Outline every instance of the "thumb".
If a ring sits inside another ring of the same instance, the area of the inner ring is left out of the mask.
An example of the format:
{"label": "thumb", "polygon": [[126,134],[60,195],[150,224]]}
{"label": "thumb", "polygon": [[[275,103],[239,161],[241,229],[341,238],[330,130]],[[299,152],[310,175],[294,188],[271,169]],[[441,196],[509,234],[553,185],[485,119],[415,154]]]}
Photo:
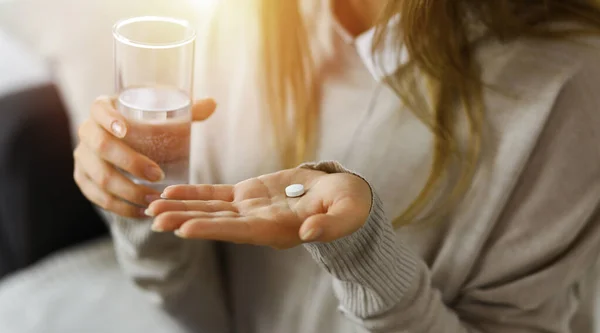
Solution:
{"label": "thumb", "polygon": [[196,101],[192,107],[192,121],[202,121],[208,119],[212,115],[216,108],[216,103],[212,98],[209,98]]}
{"label": "thumb", "polygon": [[299,235],[302,241],[307,242],[330,242],[350,235],[362,227],[368,217],[368,210],[366,215],[356,211],[356,202],[350,199],[346,199],[333,205],[328,209],[327,213],[314,215],[308,218],[302,225],[299,231]]}

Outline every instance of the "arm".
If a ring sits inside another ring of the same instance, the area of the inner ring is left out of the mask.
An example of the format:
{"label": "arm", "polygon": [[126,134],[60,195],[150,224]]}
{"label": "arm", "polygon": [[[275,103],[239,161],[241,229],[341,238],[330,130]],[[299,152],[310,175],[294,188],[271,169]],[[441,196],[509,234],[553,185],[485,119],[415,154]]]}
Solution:
{"label": "arm", "polygon": [[[468,332],[570,332],[570,320],[578,304],[578,283],[596,262],[600,249],[600,154],[598,133],[600,101],[592,91],[600,75],[590,70],[578,74],[561,92],[545,130],[522,175],[521,182],[516,188],[484,250],[478,254],[477,270],[464,288],[461,297],[452,304],[445,304],[432,284],[429,269],[424,262],[395,240],[393,229],[383,213],[380,201],[375,194],[370,216],[365,226],[351,236],[332,242],[305,245],[318,263],[334,277],[334,288],[340,301],[341,310],[362,329],[373,332],[449,333]],[[327,163],[313,167],[328,172],[347,172],[338,165]]]}
{"label": "arm", "polygon": [[[151,229],[151,222],[143,212],[143,207],[159,195],[153,188],[134,183],[116,168],[149,181],[159,181],[162,173],[158,165],[147,157],[135,151],[119,138],[127,136],[126,120],[114,109],[110,100],[101,97],[94,104],[91,111],[92,117],[79,128],[80,142],[74,152],[75,159],[74,178],[82,192],[89,200],[107,211],[108,219],[118,258],[124,270],[140,288],[148,293],[184,326],[192,331],[200,329],[211,331],[227,331],[227,317],[213,243],[183,241],[171,235],[155,234]],[[215,106],[209,99],[195,104],[192,111],[194,120],[201,120],[209,116]]]}
{"label": "arm", "polygon": [[214,242],[183,240],[171,234],[155,233],[151,231],[151,219],[140,220],[124,218],[113,214],[108,214],[109,223],[119,261],[125,273],[144,291],[174,317],[192,330],[204,329],[208,332],[228,332],[228,320],[225,304]]}

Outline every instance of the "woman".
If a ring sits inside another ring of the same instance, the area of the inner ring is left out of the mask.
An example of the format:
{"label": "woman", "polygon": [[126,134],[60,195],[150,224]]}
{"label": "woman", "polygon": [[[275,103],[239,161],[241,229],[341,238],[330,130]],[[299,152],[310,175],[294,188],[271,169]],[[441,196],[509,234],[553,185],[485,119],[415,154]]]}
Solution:
{"label": "woman", "polygon": [[[591,332],[591,328],[577,319],[590,309],[585,282],[599,254],[600,153],[598,139],[600,98],[593,90],[600,81],[598,59],[600,8],[595,1],[301,1],[221,1],[201,53],[198,92],[207,93],[219,103],[218,111],[194,130],[192,180],[195,185],[169,187],[161,194],[133,184],[114,170],[118,167],[154,182],[162,176],[155,163],[129,149],[120,139],[127,136],[127,121],[114,110],[110,99],[100,99],[92,106],[91,117],[80,129],[81,144],[76,148],[75,179],[88,198],[112,213],[110,225],[123,269],[174,316],[193,331],[220,332]],[[195,121],[207,119],[216,107],[212,99],[199,100],[194,109]],[[301,198],[286,198],[285,187],[298,182],[308,190]],[[150,206],[142,210],[120,199]]]}

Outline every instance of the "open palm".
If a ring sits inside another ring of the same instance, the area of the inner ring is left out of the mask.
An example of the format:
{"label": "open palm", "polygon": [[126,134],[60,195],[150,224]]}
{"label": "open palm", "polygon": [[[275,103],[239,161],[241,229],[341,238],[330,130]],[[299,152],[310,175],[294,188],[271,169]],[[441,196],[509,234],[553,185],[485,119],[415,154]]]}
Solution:
{"label": "open palm", "polygon": [[[298,168],[283,171],[250,179],[234,185],[178,185],[167,188],[163,193],[163,199],[151,204],[147,211],[149,215],[156,216],[153,227],[156,231],[175,231],[178,236],[186,238],[199,238],[271,246],[277,248],[288,248],[296,246],[304,241],[331,241],[348,235],[359,229],[368,217],[371,201],[371,194],[368,184],[357,176],[346,173],[329,174],[314,170]],[[298,198],[290,198],[285,195],[285,188],[291,184],[303,184],[306,190],[306,194]]]}

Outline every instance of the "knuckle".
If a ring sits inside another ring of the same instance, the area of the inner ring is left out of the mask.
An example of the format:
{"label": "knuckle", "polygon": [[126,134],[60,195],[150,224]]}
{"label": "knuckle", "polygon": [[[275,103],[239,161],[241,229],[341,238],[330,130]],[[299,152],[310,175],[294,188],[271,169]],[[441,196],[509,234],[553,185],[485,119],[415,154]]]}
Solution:
{"label": "knuckle", "polygon": [[[161,212],[165,211],[167,208],[168,203],[164,201],[160,200],[153,203],[153,207],[154,211],[158,213]],[[169,215],[169,213],[165,213],[168,215]]]}
{"label": "knuckle", "polygon": [[126,153],[121,153],[119,157],[119,166],[125,170],[132,172],[137,172],[142,169],[141,164],[135,157],[130,154]]}
{"label": "knuckle", "polygon": [[97,97],[94,101],[91,107],[98,107],[103,108],[109,106],[107,107],[112,107],[112,103],[113,99],[111,96],[105,95],[104,95]]}
{"label": "knuckle", "polygon": [[111,146],[112,142],[110,136],[106,133],[104,131],[100,131],[98,135],[96,137],[94,141],[95,149],[100,152],[105,152],[109,150]]}
{"label": "knuckle", "polygon": [[107,210],[115,211],[115,199],[114,199],[110,196],[106,194],[102,194],[98,199],[98,205],[103,208]]}
{"label": "knuckle", "polygon": [[85,187],[82,187],[81,190],[81,192],[85,198],[89,201],[94,204],[96,204],[96,202],[95,198],[91,195],[90,195]]}
{"label": "knuckle", "polygon": [[215,201],[208,201],[204,203],[204,208],[206,212],[218,212],[222,209],[219,208],[221,208],[219,203]]}
{"label": "knuckle", "polygon": [[79,172],[74,172],[73,175],[73,179],[76,185],[82,190],[83,190],[82,185],[81,179],[78,173]]}
{"label": "knuckle", "polygon": [[80,187],[81,187],[81,180],[80,173],[76,167],[73,173],[73,178],[76,184]]}
{"label": "knuckle", "polygon": [[77,160],[81,158],[81,151],[82,147],[81,144],[78,144],[76,148],[74,149],[73,154],[74,159]]}
{"label": "knuckle", "polygon": [[139,186],[135,186],[130,190],[131,194],[129,196],[131,200],[131,201],[146,202],[146,198],[147,194],[146,190]]}
{"label": "knuckle", "polygon": [[102,102],[110,102],[113,98],[112,96],[108,95],[101,95],[97,97],[96,100]]}
{"label": "knuckle", "polygon": [[[172,223],[179,221],[177,212],[168,211],[164,212],[162,210],[158,209],[155,208],[154,210],[157,214],[161,214],[161,221],[166,221]],[[180,225],[181,225],[186,222],[185,221],[181,221],[184,223],[178,222],[176,223]]]}
{"label": "knuckle", "polygon": [[83,173],[77,163],[75,163],[75,165],[73,173],[73,178],[76,183],[80,188],[84,182],[84,177]]}
{"label": "knuckle", "polygon": [[95,180],[97,184],[101,189],[106,190],[110,184],[112,176],[111,172],[107,170],[103,170],[103,171],[98,173],[95,178]]}
{"label": "knuckle", "polygon": [[111,96],[101,96],[96,99],[92,105],[91,110],[92,115],[96,117],[102,114],[107,114],[116,113],[115,106],[115,98]]}
{"label": "knuckle", "polygon": [[80,140],[85,137],[87,132],[87,128],[89,127],[90,121],[89,119],[88,119],[78,127],[78,129],[77,133]]}

